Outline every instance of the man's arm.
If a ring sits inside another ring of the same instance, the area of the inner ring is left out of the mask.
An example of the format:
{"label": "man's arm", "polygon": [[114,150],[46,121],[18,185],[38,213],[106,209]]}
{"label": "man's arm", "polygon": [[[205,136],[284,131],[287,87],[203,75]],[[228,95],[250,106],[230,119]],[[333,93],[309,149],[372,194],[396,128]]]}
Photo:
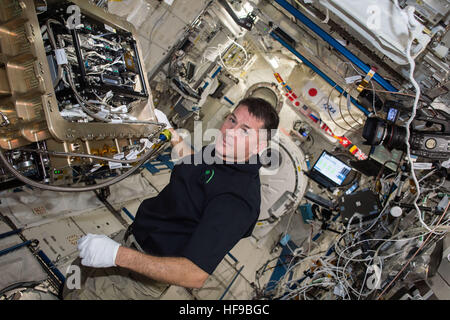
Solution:
{"label": "man's arm", "polygon": [[202,287],[209,274],[185,257],[157,257],[145,254],[135,250],[122,246],[117,242],[104,235],[88,234],[77,241],[80,252],[81,264],[85,266],[98,268],[105,267],[119,266],[131,270],[158,281],[185,287],[198,288]]}
{"label": "man's arm", "polygon": [[182,137],[174,130],[167,117],[162,111],[158,109],[154,109],[155,115],[158,121],[166,125],[166,129],[167,129],[171,132],[172,136],[171,140],[170,142],[173,148],[173,150],[178,157],[181,158],[188,155],[193,154],[193,149],[184,142]]}
{"label": "man's arm", "polygon": [[188,259],[183,257],[157,257],[142,253],[132,249],[120,245],[115,260],[116,265],[136,272],[161,282],[192,288],[201,288],[209,275],[204,271]]}

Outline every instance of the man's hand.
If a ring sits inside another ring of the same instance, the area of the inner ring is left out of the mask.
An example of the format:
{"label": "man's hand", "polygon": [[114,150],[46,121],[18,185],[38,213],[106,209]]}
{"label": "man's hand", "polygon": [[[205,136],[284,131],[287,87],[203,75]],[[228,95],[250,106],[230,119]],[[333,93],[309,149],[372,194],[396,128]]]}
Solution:
{"label": "man's hand", "polygon": [[170,142],[172,146],[172,155],[174,155],[173,159],[178,159],[184,157],[193,153],[192,148],[183,141],[183,139],[171,125],[166,115],[161,111],[157,109],[153,109],[157,118],[158,122],[166,124],[166,129],[169,129],[172,135]]}
{"label": "man's hand", "polygon": [[161,111],[157,109],[154,109],[155,114],[157,118],[158,122],[166,124],[166,125],[165,129],[169,129],[173,128],[170,123],[166,115]]}
{"label": "man's hand", "polygon": [[78,240],[78,248],[80,252],[79,256],[82,258],[81,263],[84,266],[100,268],[105,267],[111,267],[116,266],[115,260],[120,244],[105,235],[87,234],[87,235]]}

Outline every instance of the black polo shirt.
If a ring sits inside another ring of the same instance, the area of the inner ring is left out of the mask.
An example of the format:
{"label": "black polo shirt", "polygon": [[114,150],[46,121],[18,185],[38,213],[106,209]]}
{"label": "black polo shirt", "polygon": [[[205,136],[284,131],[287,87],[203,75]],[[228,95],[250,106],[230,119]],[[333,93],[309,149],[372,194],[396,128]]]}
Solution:
{"label": "black polo shirt", "polygon": [[[242,238],[250,236],[259,216],[261,199],[260,188],[259,170],[261,166],[258,158],[254,165],[251,158],[247,163],[228,163],[220,164],[216,162],[209,164],[204,161],[199,164],[195,164],[196,154],[183,159],[180,164],[175,165],[169,183],[156,197],[144,200],[139,207],[132,226],[134,236],[145,252],[158,256],[186,257],[210,275],[224,257],[235,245]],[[186,164],[188,158],[191,164]]]}

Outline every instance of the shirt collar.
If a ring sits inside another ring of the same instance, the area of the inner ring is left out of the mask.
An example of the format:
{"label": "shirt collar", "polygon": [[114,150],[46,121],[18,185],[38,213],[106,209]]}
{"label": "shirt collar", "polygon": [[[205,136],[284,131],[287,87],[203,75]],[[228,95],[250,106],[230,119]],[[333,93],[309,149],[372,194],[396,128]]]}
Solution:
{"label": "shirt collar", "polygon": [[216,161],[215,164],[219,165],[223,165],[236,169],[240,171],[254,172],[258,172],[262,165],[258,154],[252,156],[247,160],[244,162],[236,162],[226,161],[218,157],[215,153],[215,149],[214,148],[211,152],[214,157]]}

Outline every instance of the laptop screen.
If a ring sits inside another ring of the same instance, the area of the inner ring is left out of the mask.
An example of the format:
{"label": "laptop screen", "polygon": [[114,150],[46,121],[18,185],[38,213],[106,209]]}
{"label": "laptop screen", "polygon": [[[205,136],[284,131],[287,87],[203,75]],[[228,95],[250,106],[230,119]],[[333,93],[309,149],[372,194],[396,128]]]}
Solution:
{"label": "laptop screen", "polygon": [[340,186],[344,181],[347,176],[351,171],[351,167],[335,157],[325,151],[323,151],[321,155],[314,165],[313,170],[318,172],[332,181],[336,184]]}

